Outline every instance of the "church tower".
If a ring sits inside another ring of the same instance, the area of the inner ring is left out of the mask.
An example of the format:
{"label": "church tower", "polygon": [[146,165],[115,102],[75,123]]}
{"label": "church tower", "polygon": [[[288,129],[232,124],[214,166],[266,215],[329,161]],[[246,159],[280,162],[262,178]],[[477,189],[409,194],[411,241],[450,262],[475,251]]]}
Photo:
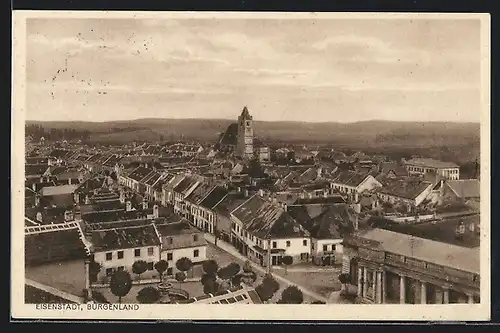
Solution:
{"label": "church tower", "polygon": [[246,106],[243,109],[241,114],[238,118],[238,132],[237,139],[236,156],[246,159],[252,158],[254,153],[253,146],[253,119],[250,115],[248,110]]}

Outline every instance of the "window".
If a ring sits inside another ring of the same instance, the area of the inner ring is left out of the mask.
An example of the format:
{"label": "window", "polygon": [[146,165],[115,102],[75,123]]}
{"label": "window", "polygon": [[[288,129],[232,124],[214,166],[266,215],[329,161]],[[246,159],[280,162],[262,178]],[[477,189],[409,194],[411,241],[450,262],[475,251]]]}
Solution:
{"label": "window", "polygon": [[170,237],[167,239],[167,243],[170,245],[172,245],[173,241],[173,239],[174,238]]}
{"label": "window", "polygon": [[277,242],[273,241],[272,246],[273,248],[277,248]]}
{"label": "window", "polygon": [[198,241],[198,235],[193,235],[193,241],[196,242]]}
{"label": "window", "polygon": [[106,270],[106,274],[108,277],[112,275],[113,271],[113,269],[111,268],[107,268]]}
{"label": "window", "polygon": [[149,270],[154,270],[154,263],[152,262],[148,262],[148,267],[147,265],[148,269]]}
{"label": "window", "polygon": [[123,259],[124,257],[124,251],[118,251],[117,253],[118,259]]}
{"label": "window", "polygon": [[106,252],[106,260],[108,261],[112,260],[112,252],[108,252],[107,254]]}
{"label": "window", "polygon": [[335,251],[336,249],[336,245],[334,245],[336,244],[332,245],[332,251]]}
{"label": "window", "polygon": [[195,250],[193,251],[193,255],[196,259],[196,257],[199,257],[199,250]]}
{"label": "window", "polygon": [[153,247],[149,247],[148,250],[148,256],[153,256],[154,254],[154,249]]}
{"label": "window", "polygon": [[135,249],[134,252],[135,257],[140,257],[141,255],[141,249]]}
{"label": "window", "polygon": [[120,271],[124,271],[124,266],[119,266],[117,270]]}
{"label": "window", "polygon": [[173,254],[171,253],[167,253],[167,260],[173,260]]}
{"label": "window", "polygon": [[166,274],[169,275],[173,275],[173,269],[174,268],[170,267],[168,268],[167,269]]}
{"label": "window", "polygon": [[290,247],[291,244],[290,241],[286,241],[286,247]]}
{"label": "window", "polygon": [[323,251],[328,251],[328,245],[323,245]]}
{"label": "window", "polygon": [[314,248],[314,243],[311,243],[311,249],[314,250],[315,246]]}
{"label": "window", "polygon": [[308,243],[307,240],[303,240],[303,246],[307,246]]}

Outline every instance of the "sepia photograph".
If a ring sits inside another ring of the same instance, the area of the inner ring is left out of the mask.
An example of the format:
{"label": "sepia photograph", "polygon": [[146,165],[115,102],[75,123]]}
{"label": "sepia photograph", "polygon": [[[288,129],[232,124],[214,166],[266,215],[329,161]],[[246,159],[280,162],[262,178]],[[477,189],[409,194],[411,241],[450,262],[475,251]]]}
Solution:
{"label": "sepia photograph", "polygon": [[12,248],[12,312],[14,318],[89,319],[373,320],[488,320],[490,316],[490,23],[488,14],[276,13],[190,12],[56,12],[18,11],[13,13]]}

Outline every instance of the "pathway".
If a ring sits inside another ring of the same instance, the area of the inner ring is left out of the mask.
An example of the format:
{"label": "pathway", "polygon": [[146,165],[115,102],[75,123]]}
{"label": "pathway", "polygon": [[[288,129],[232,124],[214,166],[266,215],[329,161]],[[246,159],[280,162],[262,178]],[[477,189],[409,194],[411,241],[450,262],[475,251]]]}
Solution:
{"label": "pathway", "polygon": [[30,286],[41,290],[56,296],[67,300],[71,302],[78,303],[84,303],[84,299],[81,297],[67,293],[52,287],[39,283],[29,279],[25,279],[25,284]]}
{"label": "pathway", "polygon": [[[314,299],[322,301],[326,303],[328,299],[326,297],[297,284],[279,275],[271,273],[276,280],[287,285],[294,285],[298,287],[303,293]],[[217,241],[217,247],[227,252],[233,256],[244,262],[249,259],[242,255],[233,247],[229,244],[219,239]],[[251,261],[250,262],[253,268],[263,274],[267,274],[267,269]],[[215,244],[215,240],[214,236],[209,234],[205,234],[205,238],[209,243]]]}

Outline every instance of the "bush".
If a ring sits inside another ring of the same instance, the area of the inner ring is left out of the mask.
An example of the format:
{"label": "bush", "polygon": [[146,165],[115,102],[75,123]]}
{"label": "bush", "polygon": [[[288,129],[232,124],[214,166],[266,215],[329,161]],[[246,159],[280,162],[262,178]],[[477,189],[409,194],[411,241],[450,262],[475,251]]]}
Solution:
{"label": "bush", "polygon": [[259,296],[262,301],[266,301],[272,298],[274,294],[278,291],[280,287],[278,282],[271,276],[267,275],[263,280],[261,284],[258,285],[255,289],[255,290]]}
{"label": "bush", "polygon": [[303,295],[302,291],[295,286],[290,286],[283,290],[283,291],[281,295],[281,300],[283,304],[299,304],[303,303]]}
{"label": "bush", "polygon": [[139,291],[136,297],[136,298],[139,303],[146,304],[151,304],[155,303],[161,298],[161,294],[159,290],[153,287],[149,286],[144,288]]}

